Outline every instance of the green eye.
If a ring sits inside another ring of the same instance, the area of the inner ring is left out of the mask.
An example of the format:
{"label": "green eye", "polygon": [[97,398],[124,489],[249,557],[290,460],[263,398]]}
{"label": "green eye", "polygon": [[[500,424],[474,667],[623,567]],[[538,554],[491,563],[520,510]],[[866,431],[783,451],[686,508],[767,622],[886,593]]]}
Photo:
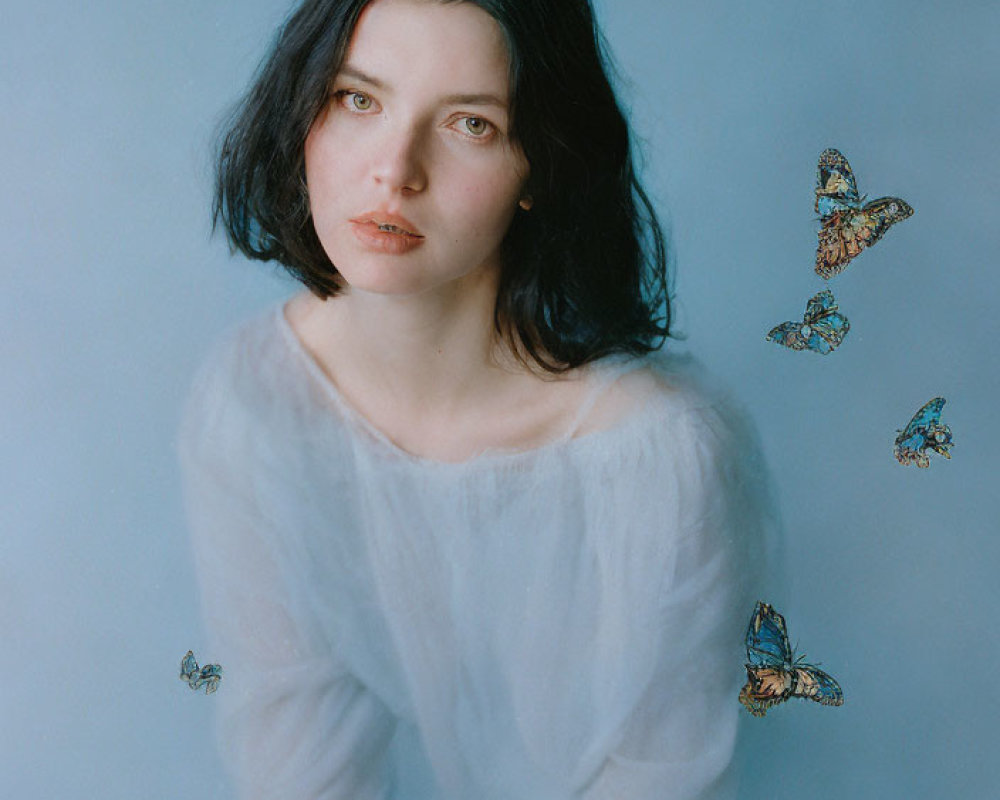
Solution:
{"label": "green eye", "polygon": [[372,102],[371,98],[360,93],[354,92],[351,99],[352,105],[359,110],[368,110],[371,106]]}
{"label": "green eye", "polygon": [[487,131],[490,123],[480,118],[474,117],[467,117],[465,120],[465,124],[468,132],[477,137],[484,135]]}

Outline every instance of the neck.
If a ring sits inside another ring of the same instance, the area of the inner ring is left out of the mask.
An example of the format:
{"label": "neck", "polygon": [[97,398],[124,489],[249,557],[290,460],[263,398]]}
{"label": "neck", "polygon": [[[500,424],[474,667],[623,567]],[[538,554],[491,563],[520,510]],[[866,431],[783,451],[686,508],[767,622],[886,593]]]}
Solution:
{"label": "neck", "polygon": [[299,327],[318,360],[327,367],[344,394],[373,394],[409,414],[444,419],[473,405],[484,405],[513,374],[523,370],[496,335],[493,319],[498,279],[494,273],[480,272],[462,278],[463,285],[417,295],[385,295],[349,290],[323,303],[310,296]]}

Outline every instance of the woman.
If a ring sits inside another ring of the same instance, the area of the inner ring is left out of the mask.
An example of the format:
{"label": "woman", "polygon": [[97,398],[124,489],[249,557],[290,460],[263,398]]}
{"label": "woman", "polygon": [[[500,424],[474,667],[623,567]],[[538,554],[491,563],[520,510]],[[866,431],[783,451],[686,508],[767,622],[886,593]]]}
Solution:
{"label": "woman", "polygon": [[307,0],[291,16],[222,143],[215,217],[243,254],[284,264],[309,290],[228,336],[204,365],[187,412],[181,448],[213,659],[223,664],[226,678],[219,692],[221,740],[244,797],[258,798],[636,799],[724,797],[736,728],[741,637],[765,514],[752,438],[677,358],[655,355],[669,322],[662,236],[632,169],[628,131],[605,74],[587,0]]}

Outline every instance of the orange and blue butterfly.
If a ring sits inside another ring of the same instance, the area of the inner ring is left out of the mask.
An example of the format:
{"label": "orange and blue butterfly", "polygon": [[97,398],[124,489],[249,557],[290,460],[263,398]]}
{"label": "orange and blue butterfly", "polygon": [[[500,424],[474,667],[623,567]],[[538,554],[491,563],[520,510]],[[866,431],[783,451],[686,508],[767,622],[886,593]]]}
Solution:
{"label": "orange and blue butterfly", "polygon": [[811,350],[825,355],[830,353],[840,345],[850,328],[848,319],[838,312],[838,307],[831,291],[823,290],[815,295],[808,301],[802,322],[791,321],[783,323],[771,329],[765,339],[795,350]]}
{"label": "orange and blue butterfly", "polygon": [[914,213],[914,209],[902,199],[894,197],[884,197],[867,202],[864,196],[859,195],[854,174],[847,160],[838,150],[829,148],[819,157],[815,205],[821,221],[815,267],[816,273],[827,280],[843,271],[851,260],[865,248],[874,245],[892,225],[909,217]]}
{"label": "orange and blue butterfly", "polygon": [[836,680],[815,666],[803,663],[801,657],[796,658],[789,644],[784,617],[768,604],[758,600],[746,634],[747,665],[747,682],[738,695],[740,702],[754,716],[762,717],[772,707],[792,697],[806,698],[825,705],[841,706],[844,701],[842,690]]}
{"label": "orange and blue butterfly", "polygon": [[902,431],[897,431],[898,435],[894,445],[894,456],[903,465],[915,465],[920,468],[927,468],[929,464],[928,448],[946,458],[951,459],[949,449],[953,444],[951,431],[949,426],[940,422],[940,415],[946,401],[943,397],[935,397],[921,407]]}
{"label": "orange and blue butterfly", "polygon": [[191,689],[197,691],[204,685],[206,695],[216,691],[222,678],[222,669],[220,665],[214,664],[208,664],[200,668],[193,655],[193,651],[189,650],[182,659],[179,678],[186,681]]}

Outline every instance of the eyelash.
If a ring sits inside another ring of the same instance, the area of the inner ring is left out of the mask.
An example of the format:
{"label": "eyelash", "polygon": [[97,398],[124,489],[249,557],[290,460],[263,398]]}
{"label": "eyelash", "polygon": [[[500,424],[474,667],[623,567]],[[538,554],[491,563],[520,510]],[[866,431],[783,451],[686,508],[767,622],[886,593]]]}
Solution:
{"label": "eyelash", "polygon": [[[462,134],[470,139],[480,141],[486,141],[492,139],[498,130],[494,124],[482,117],[470,115],[459,118],[463,120],[477,120],[487,126],[486,132],[478,135],[470,133]],[[370,96],[364,92],[346,89],[342,89],[334,92],[332,97],[341,105],[344,98],[351,95],[366,98],[374,102]],[[364,113],[368,109],[358,109],[354,107],[351,113]]]}

